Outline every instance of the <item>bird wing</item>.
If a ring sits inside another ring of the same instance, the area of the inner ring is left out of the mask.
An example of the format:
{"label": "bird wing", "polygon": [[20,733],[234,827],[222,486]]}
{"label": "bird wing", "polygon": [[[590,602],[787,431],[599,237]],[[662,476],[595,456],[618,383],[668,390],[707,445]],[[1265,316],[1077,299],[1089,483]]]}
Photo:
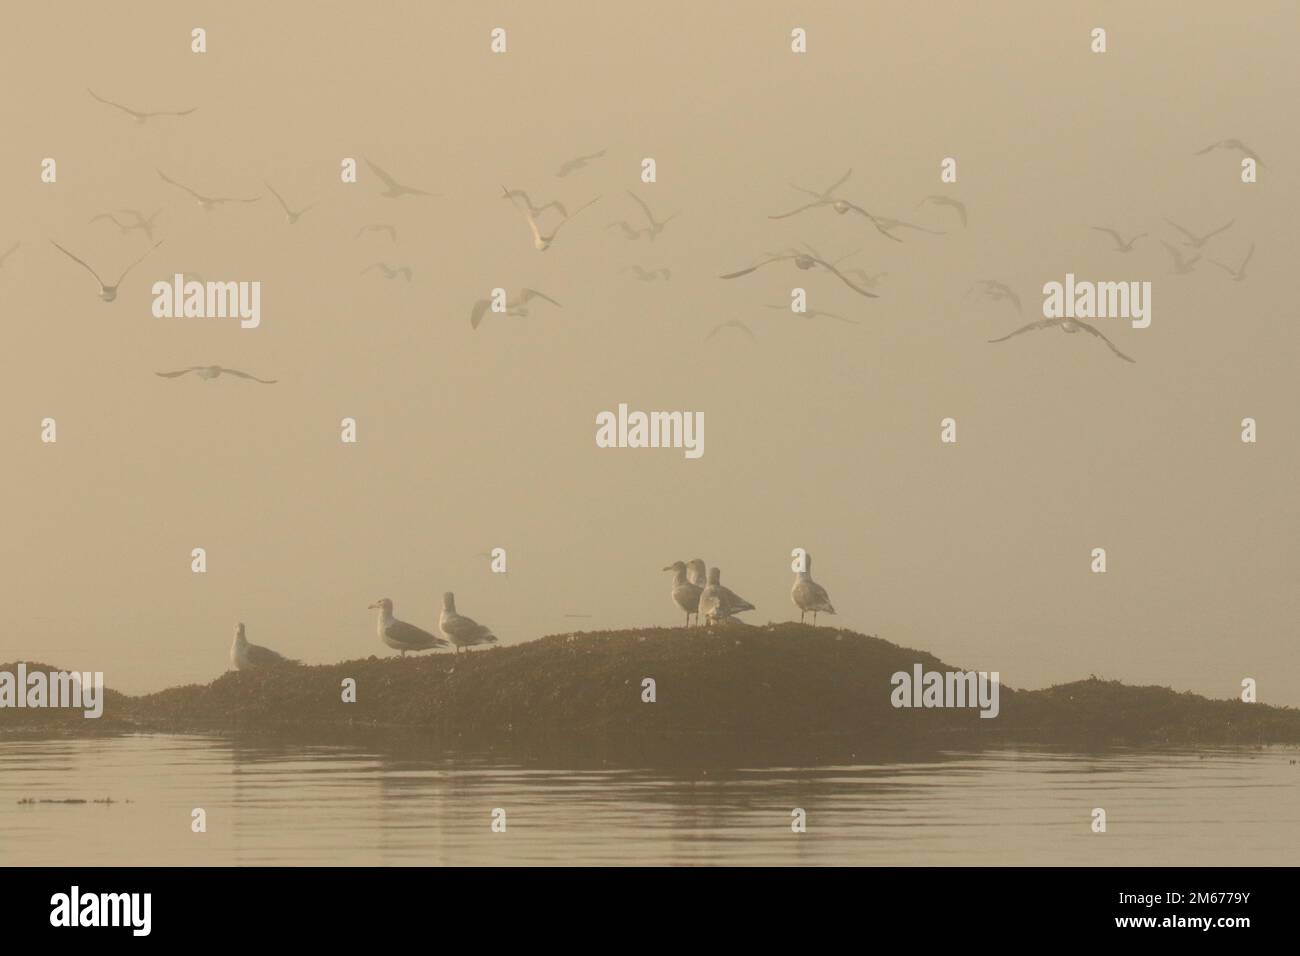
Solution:
{"label": "bird wing", "polygon": [[94,276],[97,281],[101,286],[105,285],[96,272],[83,260],[82,260],[57,243],[51,240],[53,245],[66,255],[82,266]]}
{"label": "bird wing", "polygon": [[1161,244],[1165,247],[1174,260],[1175,264],[1178,268],[1183,268],[1186,264],[1179,250],[1166,241],[1161,240]]}
{"label": "bird wing", "polygon": [[268,189],[277,200],[287,214],[292,214],[292,211],[281,195],[266,181],[266,185]]}
{"label": "bird wing", "polygon": [[376,262],[362,269],[360,274],[364,275],[377,268],[387,268],[385,263]]}
{"label": "bird wing", "polygon": [[638,230],[625,220],[619,220],[608,224],[606,228],[612,228],[616,226],[621,228],[629,239],[636,239],[642,234],[642,230]]}
{"label": "bird wing", "polygon": [[[864,208],[851,202],[844,201],[849,209],[867,218],[880,233],[893,241],[901,243],[903,240],[889,232],[887,226],[877,217],[872,214]],[[907,225],[907,224],[895,221],[897,225]]]}
{"label": "bird wing", "polygon": [[103,104],[112,106],[130,115],[137,117],[143,117],[147,115],[138,111],[133,110],[113,101],[102,98],[89,89],[86,91],[95,99]]}
{"label": "bird wing", "polygon": [[1115,241],[1118,245],[1124,245],[1124,241],[1118,232],[1112,229],[1101,227],[1091,226],[1090,228],[1096,231],[1100,231],[1113,237]]}
{"label": "bird wing", "polygon": [[1131,363],[1135,363],[1135,360],[1123,353],[1099,330],[1093,326],[1085,322],[1075,320],[1076,324],[1084,329],[1094,336],[1099,338],[1104,341],[1114,354],[1120,358]]}
{"label": "bird wing", "polygon": [[265,666],[284,663],[288,663],[287,659],[277,652],[265,647],[249,644],[247,648],[247,655],[250,662],[259,666]]}
{"label": "bird wing", "polygon": [[128,266],[121,274],[118,279],[116,284],[120,284],[127,274],[162,244],[164,239],[156,243],[140,257]]}
{"label": "bird wing", "polygon": [[991,340],[986,340],[990,343],[996,343],[1005,341],[1015,336],[1029,331],[1047,328],[1060,324],[1059,320],[1051,319],[1041,319],[1024,326],[1003,337]]}
{"label": "bird wing", "polygon": [[639,197],[629,189],[627,193],[642,209],[647,219],[652,226],[657,225],[657,223],[647,204]]}
{"label": "bird wing", "polygon": [[449,642],[415,626],[399,620],[393,620],[385,629],[385,634],[392,640],[409,647],[419,648],[444,647],[449,646]]}
{"label": "bird wing", "polygon": [[1195,151],[1194,155],[1202,155],[1211,151],[1221,145],[1219,142],[1216,142],[1211,144],[1203,149]]}
{"label": "bird wing", "polygon": [[540,298],[558,307],[562,307],[560,303],[547,295],[537,290],[529,288],[523,288],[520,293],[519,300],[520,303],[525,303],[534,298]]}
{"label": "bird wing", "polygon": [[879,296],[864,289],[856,284],[842,273],[833,265],[817,256],[813,259],[824,268],[831,272],[841,279],[844,283],[852,289],[865,297],[876,298]]}
{"label": "bird wing", "polygon": [[472,309],[470,318],[472,328],[476,329],[480,324],[486,312],[490,305],[489,299],[480,299],[474,305]]}
{"label": "bird wing", "polygon": [[731,279],[743,276],[749,274],[766,265],[775,262],[793,259],[793,255],[783,255],[781,256],[774,256],[760,262],[748,268],[719,276],[723,279]]}
{"label": "bird wing", "polygon": [[1166,222],[1190,239],[1194,241],[1198,240],[1198,237],[1185,228],[1179,225],[1166,217]]}
{"label": "bird wing", "polygon": [[1240,272],[1244,272],[1246,266],[1253,256],[1255,249],[1255,244],[1253,241],[1249,250],[1238,271]]}
{"label": "bird wing", "polygon": [[265,380],[251,374],[238,370],[222,367],[222,373],[232,375],[238,377],[255,381],[264,384],[275,384],[279,380]]}
{"label": "bird wing", "polygon": [[828,195],[845,183],[849,179],[853,172],[852,168],[850,168],[824,192]]}
{"label": "bird wing", "polygon": [[92,217],[89,221],[91,223],[104,219],[108,219],[121,229],[129,228],[125,224],[121,223],[112,213],[102,213]]}
{"label": "bird wing", "polygon": [[825,201],[820,200],[816,202],[809,203],[788,212],[776,215],[771,215],[766,218],[777,220],[791,217],[806,210],[817,207],[827,205]]}
{"label": "bird wing", "polygon": [[1207,260],[1221,269],[1230,275],[1236,275],[1236,270],[1214,259]]}
{"label": "bird wing", "polygon": [[1207,239],[1224,231],[1231,227],[1235,222],[1235,218],[1225,225],[1206,234],[1203,238]]}
{"label": "bird wing", "polygon": [[397,189],[406,188],[391,177],[388,173],[368,159],[364,160],[373,173],[384,183],[392,189]]}
{"label": "bird wing", "polygon": [[16,241],[2,254],[0,254],[0,264],[3,264],[12,253],[18,249],[21,244],[21,241]]}
{"label": "bird wing", "polygon": [[175,378],[197,370],[201,368],[200,366],[196,366],[170,372],[156,372],[155,374],[160,377],[169,378]]}

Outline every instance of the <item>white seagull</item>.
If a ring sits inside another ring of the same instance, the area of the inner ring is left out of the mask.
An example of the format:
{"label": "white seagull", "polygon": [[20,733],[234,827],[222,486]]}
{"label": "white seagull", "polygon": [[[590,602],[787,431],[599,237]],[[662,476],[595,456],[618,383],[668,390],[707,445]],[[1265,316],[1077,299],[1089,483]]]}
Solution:
{"label": "white seagull", "polygon": [[99,297],[106,303],[111,303],[116,299],[119,286],[128,273],[162,243],[161,239],[148,251],[124,270],[113,285],[105,284],[92,267],[60,245],[51,240],[52,244],[67,256],[91,273],[99,285]]}
{"label": "white seagull", "polygon": [[819,266],[832,273],[851,289],[866,297],[875,298],[879,296],[860,287],[849,279],[832,264],[818,257],[792,249],[788,254],[769,257],[750,267],[720,276],[723,279],[733,279],[747,275],[766,265],[776,262],[791,261],[801,270],[809,270]]}
{"label": "white seagull", "polygon": [[388,646],[399,650],[404,658],[406,652],[445,647],[449,646],[447,641],[415,626],[396,619],[393,615],[393,601],[388,598],[383,598],[369,605],[369,609],[378,609],[378,635],[381,641]]}
{"label": "white seagull", "polygon": [[791,187],[812,197],[814,201],[785,213],[769,216],[770,219],[780,219],[787,218],[809,209],[833,204],[836,200],[833,194],[837,188],[849,179],[852,174],[851,168],[824,191],[819,192],[802,187],[790,182]]}
{"label": "white seagull", "polygon": [[720,568],[709,568],[707,585],[702,591],[699,599],[697,619],[701,614],[708,623],[719,623],[738,613],[755,609],[754,605],[720,584]]}
{"label": "white seagull", "polygon": [[181,189],[191,195],[203,210],[209,212],[219,205],[232,202],[247,203],[252,203],[260,201],[260,196],[251,198],[231,197],[211,197],[198,193],[194,190],[172,179],[160,170],[157,171],[161,179],[169,184]]}
{"label": "white seagull", "polygon": [[[598,201],[602,197],[599,196],[581,206],[570,216],[566,216],[557,224],[549,235],[543,234],[533,213],[526,208],[522,210],[525,214],[533,234],[533,245],[536,250],[543,252],[549,248],[557,236],[561,228],[572,218],[585,209]],[[511,191],[503,187],[503,194],[518,208]]]}
{"label": "white seagull", "polygon": [[1003,337],[987,341],[994,343],[1002,342],[1023,333],[1036,330],[1058,327],[1067,334],[1073,334],[1084,331],[1102,340],[1116,356],[1125,361],[1135,364],[1135,360],[1123,353],[1101,332],[1093,326],[1077,318],[1063,317],[1059,318],[1046,318],[1028,324]]}
{"label": "white seagull", "polygon": [[687,576],[689,582],[703,588],[707,585],[708,581],[707,568],[705,560],[697,558],[687,562]]}
{"label": "white seagull", "polygon": [[230,661],[235,670],[248,670],[297,663],[268,648],[252,644],[247,641],[244,623],[237,623],[230,653]]}
{"label": "white seagull", "polygon": [[702,587],[689,582],[687,564],[681,561],[677,561],[661,570],[674,572],[671,596],[674,602],[686,615],[686,626],[689,626],[691,614],[698,615],[699,603]]}
{"label": "white seagull", "polygon": [[827,591],[812,579],[812,556],[805,553],[805,570],[797,572],[791,593],[792,602],[801,610],[801,623],[803,623],[805,614],[811,611],[814,617],[813,626],[816,627],[816,617],[818,612],[836,614],[835,610],[831,604]]}
{"label": "white seagull", "polygon": [[455,609],[454,592],[445,592],[443,596],[443,606],[439,619],[439,630],[456,648],[457,653],[463,648],[483,644],[496,643],[498,639],[490,629],[468,617],[459,614]]}
{"label": "white seagull", "polygon": [[176,378],[191,373],[196,373],[200,379],[207,380],[215,379],[224,374],[250,380],[264,384],[275,384],[278,380],[263,380],[249,373],[216,365],[209,366],[196,366],[169,372],[155,372],[157,376],[167,378]]}

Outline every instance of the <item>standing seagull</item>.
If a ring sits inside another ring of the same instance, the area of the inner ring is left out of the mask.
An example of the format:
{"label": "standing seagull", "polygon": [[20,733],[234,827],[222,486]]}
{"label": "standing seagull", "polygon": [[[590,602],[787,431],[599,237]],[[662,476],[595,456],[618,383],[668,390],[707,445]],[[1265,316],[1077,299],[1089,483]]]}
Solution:
{"label": "standing seagull", "polygon": [[1147,233],[1138,234],[1131,239],[1126,240],[1115,230],[1109,228],[1103,227],[1092,226],[1091,229],[1107,234],[1112,237],[1116,247],[1116,251],[1123,253],[1127,253],[1132,251],[1137,240],[1146,237]]}
{"label": "standing seagull", "polygon": [[999,343],[1023,333],[1035,330],[1058,327],[1067,334],[1073,334],[1082,330],[1102,340],[1118,358],[1131,363],[1136,361],[1123,353],[1101,332],[1093,326],[1076,318],[1062,317],[1060,318],[1046,318],[1028,324],[1000,338],[987,341],[991,343]]}
{"label": "standing seagull", "polygon": [[455,646],[457,654],[463,648],[481,644],[496,643],[498,639],[488,627],[479,624],[472,619],[458,614],[456,610],[453,592],[445,592],[443,596],[443,606],[439,619],[439,631]]}
{"label": "standing seagull", "polygon": [[603,149],[595,153],[579,156],[564,162],[555,173],[556,177],[562,178],[586,167],[590,161],[604,157],[606,153],[607,149]]}
{"label": "standing seagull", "polygon": [[703,590],[699,599],[697,621],[701,614],[708,623],[719,623],[738,613],[755,609],[754,605],[720,584],[720,569],[714,567],[709,570],[707,586]]}
{"label": "standing seagull", "polygon": [[105,303],[111,303],[116,299],[119,286],[128,273],[162,243],[162,240],[155,244],[151,249],[125,269],[113,285],[107,285],[88,264],[52,240],[52,244],[59,250],[89,271],[96,280],[100,287],[99,296]]}
{"label": "standing seagull", "polygon": [[393,601],[387,597],[368,605],[368,609],[376,609],[380,611],[378,619],[378,634],[381,641],[388,646],[399,650],[404,658],[406,651],[416,651],[449,646],[447,641],[417,627],[393,618]]}
{"label": "standing seagull", "polygon": [[928,202],[937,205],[947,206],[955,210],[959,216],[963,227],[967,227],[967,209],[964,203],[942,194],[933,194],[924,198],[921,202],[917,204],[918,208]]}
{"label": "standing seagull", "polygon": [[271,649],[249,643],[246,638],[244,623],[237,623],[230,653],[231,665],[237,670],[248,670],[299,663],[286,658]]}
{"label": "standing seagull", "polygon": [[1252,242],[1248,252],[1245,257],[1240,266],[1234,269],[1216,260],[1211,259],[1209,261],[1225,271],[1233,280],[1239,282],[1245,279],[1245,272],[1246,266],[1253,256],[1255,249],[1255,244]]}
{"label": "standing seagull", "polygon": [[203,210],[209,212],[219,205],[232,202],[249,203],[260,201],[260,196],[251,198],[229,197],[211,197],[200,194],[188,187],[172,179],[160,170],[157,171],[162,180],[189,193]]}
{"label": "standing seagull", "polygon": [[157,376],[167,378],[176,378],[192,372],[197,373],[200,379],[207,380],[215,379],[224,374],[250,380],[264,384],[275,384],[278,380],[264,380],[245,372],[214,365],[212,366],[196,366],[169,372],[155,372]]}
{"label": "standing seagull", "polygon": [[705,561],[697,558],[687,562],[687,575],[689,582],[702,588],[708,584],[707,567]]}
{"label": "standing seagull", "polygon": [[663,231],[667,223],[680,214],[674,213],[661,222],[656,219],[646,203],[631,190],[627,190],[627,194],[641,207],[648,222],[648,226],[643,229],[634,228],[627,220],[620,220],[610,223],[606,228],[620,227],[628,239],[634,240],[645,234],[652,242]]}
{"label": "standing seagull", "polygon": [[[526,216],[534,237],[533,243],[536,250],[543,252],[549,248],[557,236],[561,228],[572,218],[585,209],[598,201],[602,197],[598,196],[577,209],[572,216],[567,216],[560,221],[549,235],[544,235],[541,231],[533,213],[527,209],[522,210]],[[510,194],[510,191],[503,186],[503,192],[518,209],[518,205]]]}
{"label": "standing seagull", "polygon": [[112,106],[131,116],[137,124],[144,125],[151,117],[164,116],[185,116],[195,111],[197,107],[182,111],[157,111],[149,112],[134,110],[123,105],[103,98],[88,89],[87,92],[96,100],[103,104]]}
{"label": "standing seagull", "polygon": [[1202,248],[1210,238],[1225,231],[1235,223],[1235,219],[1231,220],[1226,224],[1199,237],[1170,219],[1165,220],[1185,236],[1184,245],[1194,248]]}
{"label": "standing seagull", "polygon": [[[529,313],[528,302],[535,298],[539,298],[557,307],[561,307],[559,302],[539,291],[529,288],[523,288],[514,300],[507,298],[503,314],[518,317],[527,317]],[[490,299],[479,299],[473,306],[470,319],[472,328],[477,329],[492,304]]]}
{"label": "standing seagull", "polygon": [[686,626],[690,626],[690,616],[695,614],[698,620],[699,601],[703,588],[688,581],[688,569],[686,563],[677,560],[672,565],[664,567],[663,571],[673,571],[674,575],[671,596],[674,602],[686,615]]}
{"label": "standing seagull", "polygon": [[374,174],[385,184],[386,188],[380,195],[386,198],[399,198],[406,195],[428,196],[433,194],[423,190],[401,184],[385,171],[369,160],[364,160]]}
{"label": "standing seagull", "polygon": [[811,610],[814,617],[813,626],[816,627],[816,617],[818,612],[836,614],[835,610],[831,604],[827,591],[812,579],[812,556],[805,553],[805,570],[797,572],[791,593],[792,601],[801,611],[801,623],[804,623],[804,615]]}
{"label": "standing seagull", "polygon": [[270,183],[264,181],[268,189],[284,210],[287,222],[292,225],[296,223],[301,216],[315,205],[315,203],[310,204],[297,211],[292,210],[284,199],[274,188]]}

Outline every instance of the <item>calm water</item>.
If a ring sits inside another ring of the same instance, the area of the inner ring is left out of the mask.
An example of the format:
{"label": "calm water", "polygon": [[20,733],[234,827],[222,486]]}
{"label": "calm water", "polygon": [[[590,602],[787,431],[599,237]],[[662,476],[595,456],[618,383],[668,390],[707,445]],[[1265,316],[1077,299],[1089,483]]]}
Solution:
{"label": "calm water", "polygon": [[[102,740],[0,742],[0,865],[173,864],[996,864],[1295,864],[1300,862],[1300,763],[1297,749],[1068,755],[1023,751],[944,754],[924,763],[718,771],[557,770],[390,755],[357,749],[258,747],[209,738],[142,735]],[[114,804],[18,804],[25,798],[115,800]],[[789,827],[794,806],[808,811],[808,831],[796,836]],[[1090,833],[1091,808],[1107,809],[1108,833]],[[205,808],[208,832],[191,833],[191,810]],[[491,813],[506,810],[506,833],[491,832]]]}

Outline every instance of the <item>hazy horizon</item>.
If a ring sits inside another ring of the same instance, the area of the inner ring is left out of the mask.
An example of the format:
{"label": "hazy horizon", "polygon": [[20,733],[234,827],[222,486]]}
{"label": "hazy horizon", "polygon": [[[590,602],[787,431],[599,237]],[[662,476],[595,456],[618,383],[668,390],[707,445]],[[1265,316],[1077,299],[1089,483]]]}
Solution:
{"label": "hazy horizon", "polygon": [[[3,43],[0,73],[10,94],[0,251],[23,240],[0,270],[9,336],[0,429],[10,453],[0,560],[8,625],[0,656],[104,673],[107,686],[132,693],[219,677],[238,621],[253,641],[310,664],[393,652],[378,641],[371,601],[390,596],[398,618],[433,630],[444,590],[507,645],[562,631],[681,625],[664,565],[701,556],[754,605],[750,623],[792,619],[790,549],[806,547],[839,613],[818,623],[861,631],[1029,689],[1095,675],[1231,698],[1253,676],[1263,703],[1299,706],[1297,453],[1296,314],[1281,290],[1296,239],[1295,5],[1092,4],[1084,11],[1018,1],[992,15],[973,5],[890,2],[866,9],[747,4],[742,12],[669,0],[638,16],[614,5],[415,4],[394,20],[362,7],[331,9],[294,1],[249,10],[140,3],[129,19],[108,8],[32,7]],[[1041,316],[1042,285],[1065,277],[1153,283],[1152,326],[1097,320],[1131,365],[1090,336],[1047,330],[986,344]],[[150,285],[188,270],[214,280],[262,282],[260,328],[225,319],[154,318]],[[597,449],[595,416],[618,407],[704,412],[706,451]],[[731,282],[717,277],[800,241],[885,278],[868,301],[826,273],[777,264]],[[822,209],[771,220],[852,169],[839,194],[882,214],[947,231],[889,242],[856,217]],[[146,239],[90,217],[120,209],[159,210],[159,248],[130,274],[111,305],[52,239],[110,279],[148,249]],[[501,185],[585,209],[542,254]],[[469,325],[472,304],[495,287],[537,289],[563,303]],[[1201,233],[1234,219],[1190,275],[1170,274],[1168,218]],[[606,226],[640,216],[628,189],[671,223],[652,243]],[[156,372],[215,363],[278,381],[159,379]],[[1260,182],[1242,185],[1234,151],[1194,152],[1231,136],[1260,151]],[[384,199],[364,159],[437,196]],[[813,307],[859,320],[856,325],[771,311],[799,285]],[[1014,286],[1025,309],[964,297],[984,277]],[[156,171],[210,195],[263,198],[204,212]],[[139,125],[86,91],[141,110],[197,110]],[[920,200],[937,192],[967,203],[970,226]],[[1092,225],[1151,235],[1122,255]],[[1247,281],[1233,282],[1207,259],[1237,264],[1256,243]],[[378,260],[413,269],[410,283],[360,271]],[[320,203],[290,226],[264,181],[295,207]],[[604,149],[605,157],[560,179],[561,162]],[[624,268],[671,268],[671,281],[640,282]],[[493,574],[480,552],[506,548],[509,573]],[[491,54],[489,30],[507,28],[508,53]],[[207,28],[208,53],[189,52],[193,26]],[[955,156],[959,181],[941,185],[939,162]],[[358,159],[359,183],[339,182],[343,158]],[[1094,26],[1107,28],[1109,52],[1088,51]],[[793,27],[808,30],[808,54],[790,53]],[[957,419],[958,443],[940,443],[940,420]],[[1258,420],[1258,444],[1240,442],[1242,418]],[[58,183],[40,182],[42,158],[57,159]],[[340,442],[342,418],[356,418],[358,443]],[[58,443],[39,441],[43,418],[57,419]],[[1090,573],[1094,547],[1107,549],[1108,573]],[[642,158],[656,159],[658,182],[640,183]],[[207,549],[207,573],[190,572],[194,547]],[[358,228],[394,223],[397,243]]]}

